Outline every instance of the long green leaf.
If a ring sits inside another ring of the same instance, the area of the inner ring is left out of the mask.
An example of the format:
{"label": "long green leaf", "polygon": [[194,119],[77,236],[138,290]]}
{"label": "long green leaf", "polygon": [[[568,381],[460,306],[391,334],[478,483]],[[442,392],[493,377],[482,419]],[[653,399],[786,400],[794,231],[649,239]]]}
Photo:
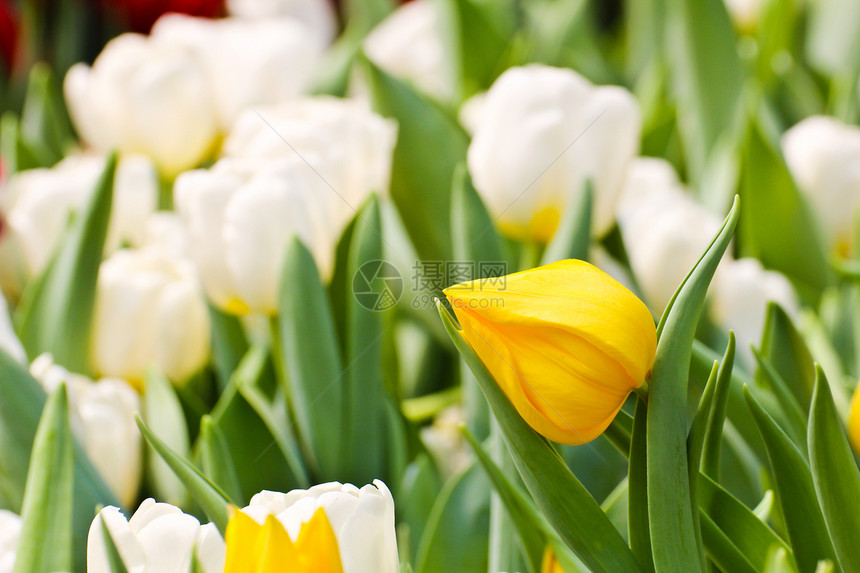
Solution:
{"label": "long green leaf", "polygon": [[821,368],[817,366],[815,387],[809,419],[808,432],[809,457],[813,480],[818,499],[840,567],[845,572],[860,571],[860,554],[856,549],[856,541],[860,536],[860,475],[837,413],[826,378]]}
{"label": "long green leaf", "polygon": [[61,386],[48,398],[36,433],[23,505],[21,534],[13,573],[48,573],[71,570],[73,559],[73,489],[74,449],[69,422],[68,401],[65,384]]}
{"label": "long green leaf", "polygon": [[[150,369],[147,373],[142,408],[142,416],[147,425],[152,428],[161,440],[180,456],[185,457],[190,454],[190,444],[187,425],[183,408],[171,383],[161,372]],[[150,444],[146,449],[148,462],[147,469],[150,485],[158,499],[179,506],[185,505],[187,493],[181,481]]]}
{"label": "long green leaf", "polygon": [[648,403],[647,452],[649,517],[652,549],[656,571],[677,571],[686,573],[703,570],[703,551],[696,534],[697,513],[693,512],[686,446],[688,424],[686,415],[687,383],[693,343],[699,316],[703,308],[706,291],[720,260],[730,241],[739,217],[737,198],[721,230],[700,260],[679,288],[662,319],[656,357],[651,378]]}
{"label": "long green leaf", "polygon": [[343,397],[345,384],[342,374],[342,366],[335,325],[326,288],[321,282],[313,256],[304,244],[296,238],[288,246],[283,267],[280,290],[280,353],[286,372],[286,387],[299,430],[305,459],[311,464],[321,481],[335,479],[342,461],[342,442],[344,438],[344,408]]}
{"label": "long green leaf", "polygon": [[646,403],[640,399],[637,403],[633,419],[633,425],[630,438],[629,455],[628,490],[628,537],[632,551],[648,571],[654,571],[648,516],[647,461],[646,441],[647,419],[648,412]]}
{"label": "long green leaf", "polygon": [[701,471],[718,481],[720,474],[720,459],[722,448],[723,429],[727,413],[730,389],[732,382],[732,377],[735,353],[735,338],[734,333],[730,331],[727,347],[718,373],[714,395],[706,430],[700,466]]}
{"label": "long green leaf", "polygon": [[636,559],[598,504],[570,471],[551,444],[535,432],[520,416],[499,387],[479,358],[461,335],[449,312],[437,301],[437,307],[451,339],[476,376],[496,418],[502,428],[506,442],[519,472],[535,502],[569,548],[589,567],[597,572],[629,572],[642,571]]}
{"label": "long green leaf", "polygon": [[227,493],[230,498],[243,505],[245,500],[242,494],[238,476],[229,451],[226,440],[218,427],[214,425],[209,415],[204,415],[201,421],[201,427],[199,439],[201,464],[203,472],[209,479]]}
{"label": "long green leaf", "polygon": [[105,168],[87,205],[78,213],[59,250],[35,289],[27,290],[21,304],[22,312],[19,333],[28,356],[34,357],[46,352],[51,352],[56,362],[74,372],[87,373],[90,328],[95,299],[95,288],[110,216],[117,158],[115,153],[108,158]]}

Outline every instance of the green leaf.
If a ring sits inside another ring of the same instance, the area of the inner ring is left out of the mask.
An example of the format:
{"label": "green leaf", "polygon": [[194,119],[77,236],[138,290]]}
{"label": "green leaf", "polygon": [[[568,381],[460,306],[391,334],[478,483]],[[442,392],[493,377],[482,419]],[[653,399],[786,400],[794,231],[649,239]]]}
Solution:
{"label": "green leaf", "polygon": [[[768,306],[760,350],[761,355],[775,370],[775,374],[784,381],[805,416],[807,416],[814,386],[815,372],[813,358],[803,338],[784,309],[774,302],[769,302]],[[759,380],[762,380],[761,375],[767,372],[760,372]]]}
{"label": "green leaf", "polygon": [[860,511],[855,511],[860,497],[860,475],[831,396],[829,385],[821,368],[817,366],[815,388],[810,412],[808,441],[810,465],[817,496],[840,567],[845,572],[860,571],[860,554],[856,549],[856,541],[860,536]]}
{"label": "green leaf", "polygon": [[35,289],[27,289],[21,303],[19,335],[29,357],[34,357],[49,351],[57,363],[74,372],[85,373],[89,371],[87,360],[97,278],[110,216],[117,159],[114,153],[108,158],[105,168],[87,205],[76,216],[54,259],[38,282]]}
{"label": "green leaf", "polygon": [[21,533],[13,573],[48,573],[71,570],[73,559],[73,486],[74,454],[73,441],[69,424],[68,399],[65,385],[61,384],[59,388],[51,394],[44,408],[35,438],[23,504]]}
{"label": "green leaf", "polygon": [[737,39],[723,0],[666,0],[667,16],[666,54],[671,65],[673,87],[678,104],[679,126],[687,154],[688,172],[693,178],[699,177],[710,159],[711,153],[721,137],[736,124],[740,115],[743,85],[745,75],[736,49]]}
{"label": "green leaf", "polygon": [[636,405],[629,445],[628,498],[628,536],[631,550],[648,571],[654,571],[648,514],[647,463],[646,439],[647,417],[647,404],[639,398]]}
{"label": "green leaf", "polygon": [[348,22],[350,28],[356,29],[364,35],[371,31],[374,27],[382,21],[395,9],[395,3],[391,0],[348,0],[344,3],[345,7],[345,21]]}
{"label": "green leaf", "polygon": [[19,118],[11,111],[7,111],[0,118],[0,154],[4,161],[4,167],[10,175],[22,171],[42,167],[30,148],[24,143],[20,128]]}
{"label": "green leaf", "polygon": [[217,485],[239,504],[244,505],[246,500],[242,494],[238,476],[229,451],[226,440],[219,428],[214,425],[209,415],[203,415],[199,439],[201,464],[204,473],[213,483]]}
{"label": "green leaf", "polygon": [[[355,227],[347,264],[348,276],[346,299],[345,367],[339,375],[344,377],[346,411],[341,468],[348,468],[347,474],[353,483],[369,483],[374,479],[386,476],[380,474],[385,466],[386,438],[386,397],[382,368],[382,341],[385,331],[382,310],[364,307],[356,295],[355,278],[360,271],[365,277],[378,271],[383,258],[380,214],[377,200],[373,196],[356,215]],[[370,288],[380,286],[375,281]]]}
{"label": "green leaf", "polygon": [[128,573],[127,569],[120,555],[115,542],[108,528],[104,522],[103,518],[100,515],[95,518],[100,520],[101,524],[108,564],[110,569],[110,573]]}
{"label": "green leaf", "polygon": [[437,307],[451,339],[476,376],[496,418],[503,430],[505,441],[523,480],[537,505],[570,549],[589,567],[598,572],[640,572],[640,566],[622,538],[596,502],[570,471],[551,444],[535,432],[519,415],[476,354],[461,336],[449,312],[437,301]]}
{"label": "green leaf", "polygon": [[31,68],[27,90],[21,118],[21,134],[23,139],[38,158],[41,166],[50,167],[63,158],[74,140],[60,89],[56,84],[51,68],[43,62],[38,62]]}
{"label": "green leaf", "polygon": [[659,571],[702,571],[704,564],[701,544],[697,536],[696,520],[698,516],[693,510],[686,446],[688,424],[686,414],[687,386],[693,341],[709,283],[732,237],[739,215],[738,199],[736,197],[733,206],[718,235],[676,292],[661,320],[658,330],[660,335],[650,383],[647,430],[648,506],[651,540],[655,569]]}
{"label": "green leaf", "polygon": [[397,144],[394,151],[391,179],[390,194],[422,259],[433,261],[450,260],[452,254],[450,222],[451,183],[456,165],[465,162],[468,138],[456,120],[438,106],[403,82],[382,71],[365,58],[361,58],[368,81],[375,110],[383,116],[396,119],[399,125]]}
{"label": "green leaf", "polygon": [[212,360],[218,383],[219,389],[223,392],[227,386],[231,377],[248,351],[249,345],[241,322],[236,316],[228,315],[210,304],[210,322],[212,326]]}
{"label": "green leaf", "polygon": [[701,512],[700,516],[702,535],[705,543],[706,555],[722,571],[730,571],[734,573],[756,573],[757,569],[753,565],[734,544],[730,538],[714,522],[707,514]]}
{"label": "green leaf", "polygon": [[228,521],[228,505],[232,503],[225,492],[212,482],[187,460],[176,453],[153,433],[137,415],[136,422],[144,438],[156,451],[184,484],[192,497],[200,506],[219,531],[224,535]]}
{"label": "green leaf", "polygon": [[718,374],[707,426],[704,441],[700,468],[702,472],[718,481],[720,476],[720,472],[723,430],[727,412],[732,379],[735,351],[735,340],[734,333],[729,331],[729,339]]}
{"label": "green leaf", "polygon": [[593,204],[593,185],[589,179],[581,190],[576,196],[570,200],[558,229],[543,254],[542,264],[547,264],[561,260],[570,259],[588,260],[591,240],[591,220]]}
{"label": "green leaf", "polygon": [[280,288],[279,307],[281,312],[279,320],[281,360],[286,370],[286,388],[298,427],[305,459],[322,482],[335,479],[343,461],[344,417],[343,395],[345,384],[335,325],[326,288],[321,282],[313,256],[297,237],[288,245],[283,266]]}
{"label": "green leaf", "polygon": [[853,122],[856,115],[856,94],[858,74],[860,70],[860,5],[850,0],[831,0],[809,5],[809,14],[808,29],[806,36],[806,55],[810,63],[820,72],[830,76],[834,85],[830,113],[840,115],[844,121]]}
{"label": "green leaf", "polygon": [[468,468],[448,481],[437,499],[427,524],[418,552],[415,569],[417,573],[432,573],[446,571],[456,571],[460,573],[485,573],[488,569],[488,544],[490,485],[484,472],[474,462]]}
{"label": "green leaf", "polygon": [[688,464],[691,485],[695,492],[695,485],[694,481],[698,475],[705,438],[713,407],[720,365],[715,361],[703,392],[687,438]]}
{"label": "green leaf", "polygon": [[442,487],[441,479],[437,470],[427,453],[419,453],[413,462],[409,464],[404,472],[398,492],[398,544],[402,560],[416,562],[418,545],[422,538],[433,507]]}
{"label": "green leaf", "polygon": [[771,469],[772,480],[776,487],[778,498],[788,534],[800,571],[813,573],[820,559],[835,559],[835,555],[818,501],[810,469],[803,454],[787,435],[767,413],[748,390],[745,395],[750,410],[755,418],[767,448]]}
{"label": "green leaf", "polygon": [[[188,457],[190,450],[190,444],[187,425],[182,406],[170,382],[162,373],[155,370],[149,370],[146,377],[145,390],[142,402],[142,416],[145,422],[162,441],[181,457]],[[147,449],[147,460],[148,476],[155,495],[158,499],[178,506],[184,505],[188,494],[181,480],[158,454],[151,444]]]}
{"label": "green leaf", "polygon": [[824,288],[832,282],[832,271],[828,265],[823,244],[814,219],[807,204],[800,194],[779,151],[767,140],[757,121],[751,121],[742,149],[740,194],[744,202],[744,214],[742,218],[740,234],[740,251],[745,256],[759,258],[765,267],[782,272],[791,280],[801,297],[807,302],[816,303]]}
{"label": "green leaf", "polygon": [[[770,391],[769,394],[776,398],[781,415],[778,419],[780,425],[792,439],[795,444],[806,454],[806,437],[807,433],[806,418],[803,411],[797,401],[791,393],[786,383],[778,373],[773,365],[754,350],[753,352],[764,378],[767,382],[766,388]],[[762,392],[756,390],[759,394]]]}

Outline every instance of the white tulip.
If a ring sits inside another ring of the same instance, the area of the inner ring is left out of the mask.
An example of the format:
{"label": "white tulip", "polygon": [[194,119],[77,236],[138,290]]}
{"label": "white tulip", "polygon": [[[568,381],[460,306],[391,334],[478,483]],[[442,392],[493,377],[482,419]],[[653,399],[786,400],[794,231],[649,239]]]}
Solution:
{"label": "white tulip", "polygon": [[52,355],[44,354],[31,363],[30,372],[43,386],[48,393],[53,392],[61,383],[66,382],[70,408],[70,422],[73,433],[83,448],[88,458],[111,490],[125,506],[133,503],[137,494],[142,466],[142,450],[141,437],[133,416],[140,409],[139,396],[126,381],[113,378],[105,378],[95,382],[84,376],[69,373],[66,369],[53,363]]}
{"label": "white tulip", "polygon": [[472,459],[471,451],[465,439],[461,430],[466,421],[466,413],[463,405],[456,405],[445,409],[435,416],[433,423],[420,429],[420,438],[433,458],[442,475],[448,477],[464,469]]}
{"label": "white tulip", "polygon": [[[23,171],[10,177],[4,189],[0,203],[8,228],[0,241],[0,263],[7,287],[16,293],[26,281],[40,274],[53,256],[68,225],[71,213],[79,212],[91,198],[105,165],[104,157],[87,155],[74,155],[65,159],[52,168]],[[114,196],[105,250],[108,254],[124,244],[141,244],[145,235],[145,220],[157,207],[159,185],[157,175],[151,162],[144,157],[131,155],[124,158],[119,162],[114,183]]]}
{"label": "white tulip", "polygon": [[12,573],[16,557],[18,544],[22,525],[21,519],[18,515],[7,510],[0,509],[0,573]]}
{"label": "white tulip", "polygon": [[294,490],[288,493],[265,491],[256,494],[251,500],[250,505],[240,510],[262,525],[268,515],[275,515],[293,540],[297,538],[302,525],[310,520],[318,508],[323,508],[337,538],[344,573],[398,573],[400,570],[395,531],[394,502],[391,493],[382,481],[376,479],[373,485],[366,485],[360,489],[350,484],[345,485],[335,482],[313,486],[307,490]]}
{"label": "white tulip", "polygon": [[391,74],[409,81],[428,94],[443,100],[451,99],[454,94],[452,68],[448,63],[442,36],[439,8],[434,0],[416,0],[399,7],[370,33],[364,41],[364,50],[369,59],[381,68]]}
{"label": "white tulip", "polygon": [[607,231],[613,223],[616,203],[623,181],[624,171],[638,150],[641,127],[638,104],[630,92],[620,87],[608,86],[596,87],[572,70],[535,65],[510,69],[501,75],[488,92],[468,152],[468,164],[475,185],[503,232],[516,236],[546,241],[551,237],[570,198],[580,192],[587,179],[592,181],[594,192],[593,225],[597,235]]}
{"label": "white tulip", "polygon": [[148,369],[155,367],[176,383],[182,383],[204,366],[209,357],[210,339],[210,324],[207,306],[192,263],[163,248],[153,246],[134,250],[128,249],[119,251],[102,263],[98,278],[91,347],[91,364],[99,375],[121,378],[141,385]]}
{"label": "white tulip", "polygon": [[304,24],[311,31],[321,46],[326,46],[334,39],[337,29],[337,17],[331,2],[318,0],[227,0],[227,8],[230,15],[252,19],[267,19],[275,17],[286,17],[294,19]]}
{"label": "white tulip", "polygon": [[331,190],[300,160],[258,161],[223,159],[210,169],[183,173],[175,183],[175,205],[188,226],[192,255],[204,287],[211,301],[228,312],[236,314],[251,312],[271,314],[276,311],[281,268],[287,241],[295,235],[311,249],[324,276],[331,272],[335,246],[345,221],[336,222],[330,206]]}
{"label": "white tulip", "polygon": [[796,182],[817,213],[821,225],[831,242],[843,248],[848,246],[860,202],[860,127],[847,125],[833,118],[821,116],[816,116],[805,119],[790,129],[783,136],[782,145],[787,163]]}
{"label": "white tulip", "polygon": [[312,74],[318,66],[326,44],[315,41],[312,30],[298,21],[288,18],[271,18],[256,20],[233,18],[215,20],[168,13],[157,21],[152,31],[152,42],[186,45],[203,64],[216,108],[219,128],[227,132],[241,111],[252,106],[277,104],[296,97],[306,91]]}
{"label": "white tulip", "polygon": [[161,41],[135,34],[122,34],[108,43],[91,68],[84,64],[76,64],[69,71],[63,84],[71,116],[82,137],[97,150],[106,151],[116,149],[123,153],[140,153],[152,159],[166,176],[171,177],[202,162],[211,152],[218,134],[213,95],[215,91],[198,56],[183,42]]}
{"label": "white tulip", "polygon": [[156,502],[150,497],[144,501],[128,521],[117,507],[109,506],[101,510],[93,521],[89,531],[87,550],[87,573],[107,573],[111,571],[105,541],[105,527],[109,534],[127,570],[131,573],[187,573],[191,570],[192,558],[196,557],[202,568],[203,573],[221,573],[224,567],[225,555],[225,544],[213,523],[203,525],[194,517],[169,504]]}
{"label": "white tulip", "polygon": [[727,330],[731,329],[735,332],[739,354],[751,360],[750,345],[759,343],[763,330],[768,302],[778,303],[789,315],[795,315],[799,309],[797,296],[789,280],[779,272],[764,269],[757,259],[745,258],[733,261],[724,261],[717,270],[710,291],[710,313],[714,321]]}
{"label": "white tulip", "polygon": [[685,192],[671,166],[662,160],[642,159],[634,161],[629,170],[618,214],[618,220],[632,268],[648,305],[655,314],[662,313],[677,288],[702,255],[721,227],[721,220],[696,202]]}

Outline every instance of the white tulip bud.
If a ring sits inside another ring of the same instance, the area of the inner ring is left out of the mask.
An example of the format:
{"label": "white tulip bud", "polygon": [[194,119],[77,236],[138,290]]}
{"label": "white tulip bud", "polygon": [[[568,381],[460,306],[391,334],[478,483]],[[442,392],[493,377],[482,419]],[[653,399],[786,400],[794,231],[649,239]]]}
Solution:
{"label": "white tulip bud", "polygon": [[749,348],[751,344],[758,344],[762,335],[768,302],[778,303],[789,315],[796,315],[799,307],[797,297],[789,280],[779,272],[764,269],[762,265],[757,259],[745,258],[733,261],[723,261],[716,273],[710,292],[710,314],[715,322],[728,330],[733,330],[736,336],[738,352],[748,360],[752,359]]}
{"label": "white tulip bud", "polygon": [[466,421],[466,412],[462,405],[455,405],[443,410],[434,418],[433,423],[420,429],[420,438],[432,456],[442,475],[448,477],[464,469],[472,459],[471,450],[466,441],[461,430]]}
{"label": "white tulip bud", "polygon": [[291,18],[300,22],[306,26],[321,47],[327,46],[335,37],[337,28],[337,18],[331,2],[316,0],[227,0],[227,9],[231,15],[249,19],[266,19],[280,17]]}
{"label": "white tulip bud", "polygon": [[202,162],[211,152],[218,135],[212,87],[202,63],[187,45],[170,41],[157,42],[150,38],[135,34],[122,34],[108,43],[91,68],[84,64],[76,64],[68,72],[64,84],[67,103],[74,123],[85,140],[96,149],[105,152],[115,148],[124,153],[140,153],[152,159],[164,174],[171,177]]}
{"label": "white tulip bud", "polygon": [[409,81],[428,94],[442,100],[452,99],[454,91],[452,69],[447,60],[441,30],[439,8],[434,0],[416,0],[399,7],[370,33],[364,41],[364,49],[369,59],[382,69],[393,75]]}
{"label": "white tulip bud", "polygon": [[842,248],[847,248],[860,201],[860,127],[850,126],[830,117],[814,116],[801,121],[786,132],[782,140],[782,146],[788,166],[799,187],[815,210],[822,228],[831,242]]}
{"label": "white tulip bud", "polygon": [[[75,155],[65,159],[52,168],[23,171],[10,177],[3,191],[2,208],[8,226],[0,240],[0,248],[5,256],[0,257],[6,284],[16,294],[26,281],[39,275],[51,260],[69,223],[72,214],[81,210],[91,198],[105,165],[105,159],[99,156]],[[158,179],[153,165],[145,157],[132,155],[124,158],[119,162],[114,182],[114,196],[105,250],[109,254],[124,244],[136,245],[143,241],[145,234],[144,220],[157,208],[158,194]]]}
{"label": "white tulip bud", "polygon": [[167,250],[156,247],[146,247],[138,250],[121,250],[102,263],[98,278],[91,350],[91,364],[100,375],[121,378],[141,386],[149,367],[155,367],[176,383],[182,383],[204,366],[209,357],[210,329],[208,310],[192,263]]}
{"label": "white tulip bud", "polygon": [[133,503],[137,494],[142,468],[142,450],[141,437],[133,416],[140,408],[138,395],[126,381],[113,378],[105,378],[95,382],[83,376],[71,373],[54,363],[50,354],[43,354],[31,363],[30,372],[43,386],[48,393],[52,392],[62,383],[66,382],[70,408],[70,422],[73,433],[88,457],[107,485],[125,506]]}
{"label": "white tulip bud", "polygon": [[288,18],[271,18],[255,20],[232,18],[217,20],[198,18],[177,14],[168,14],[158,20],[152,30],[152,41],[186,46],[203,65],[215,103],[219,128],[227,132],[241,111],[252,106],[277,104],[294,98],[305,92],[313,73],[317,68],[327,42],[321,42],[313,36],[314,32],[299,21]]}
{"label": "white tulip bud", "polygon": [[117,507],[110,506],[102,509],[93,521],[89,531],[87,549],[87,572],[92,573],[109,573],[111,569],[105,542],[105,527],[109,533],[127,571],[137,573],[189,573],[195,556],[202,567],[203,573],[221,573],[224,567],[225,555],[225,544],[213,523],[203,525],[194,517],[167,503],[157,503],[150,497],[144,501],[128,521]]}
{"label": "white tulip bud", "polygon": [[676,290],[688,273],[695,265],[721,227],[721,220],[693,200],[684,190],[671,166],[662,160],[643,159],[634,161],[628,172],[622,203],[619,208],[618,219],[633,272],[651,310],[657,314],[662,313]]}
{"label": "white tulip bud", "polygon": [[552,236],[571,197],[580,192],[588,179],[592,182],[594,193],[593,228],[599,236],[611,227],[625,169],[639,149],[640,113],[635,98],[624,88],[609,86],[596,87],[572,70],[536,65],[508,69],[499,77],[487,93],[468,153],[468,164],[475,185],[503,232],[515,236],[546,241]]}
{"label": "white tulip bud", "polygon": [[12,573],[16,557],[22,524],[21,519],[18,515],[7,510],[0,509],[0,573]]}
{"label": "white tulip bud", "polygon": [[268,515],[275,515],[292,539],[296,539],[303,524],[310,520],[318,508],[323,508],[337,538],[344,573],[398,573],[400,569],[396,540],[393,496],[382,481],[376,479],[373,485],[366,485],[360,489],[350,484],[345,485],[335,482],[313,486],[307,490],[294,490],[288,493],[265,491],[256,494],[249,505],[241,510],[262,525]]}

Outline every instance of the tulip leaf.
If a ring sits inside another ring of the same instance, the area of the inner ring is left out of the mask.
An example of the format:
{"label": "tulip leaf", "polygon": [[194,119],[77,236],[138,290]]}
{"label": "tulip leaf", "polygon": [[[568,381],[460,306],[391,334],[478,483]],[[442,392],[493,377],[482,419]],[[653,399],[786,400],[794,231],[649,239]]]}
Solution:
{"label": "tulip leaf", "polygon": [[[434,464],[427,453],[419,453],[413,462],[407,466],[403,474],[400,486],[397,490],[400,514],[398,520],[398,537],[402,560],[415,562],[419,543],[422,538],[433,507],[442,487],[441,478]],[[406,533],[402,533],[405,527]]]}
{"label": "tulip leaf", "polygon": [[201,421],[201,427],[199,439],[201,464],[203,472],[212,482],[216,484],[240,505],[244,505],[245,500],[242,494],[238,476],[229,451],[226,440],[219,428],[213,424],[211,416],[205,414]]}
{"label": "tulip leaf", "polygon": [[418,552],[415,568],[417,573],[432,573],[444,571],[456,571],[460,573],[486,573],[488,569],[488,542],[490,491],[491,487],[486,475],[477,464],[472,463],[469,467],[453,477],[446,483],[438,497],[428,520]]}
{"label": "tulip leaf", "polygon": [[100,515],[95,518],[101,520],[101,527],[103,535],[105,551],[107,555],[107,559],[110,573],[128,573],[127,569],[124,563],[111,533]]}
{"label": "tulip leaf", "polygon": [[346,11],[346,20],[351,28],[359,30],[363,35],[368,33],[377,25],[385,19],[395,8],[395,3],[391,0],[348,0],[344,3]]}
{"label": "tulip leaf", "polygon": [[74,140],[72,136],[71,127],[63,102],[61,91],[56,84],[51,68],[43,62],[38,62],[31,69],[21,119],[21,133],[24,140],[38,158],[41,166],[48,167],[52,166],[63,158]]}
{"label": "tulip leaf", "polygon": [[705,433],[700,465],[701,472],[718,481],[720,475],[723,429],[725,423],[731,386],[735,353],[735,338],[734,333],[730,331],[728,343],[718,373],[713,396],[708,417],[708,421]]}
{"label": "tulip leaf", "polygon": [[335,479],[343,459],[344,415],[343,397],[345,384],[336,330],[327,291],[320,278],[313,256],[304,244],[297,237],[287,246],[280,286],[279,349],[285,370],[286,388],[299,430],[304,456],[321,482]]}
{"label": "tulip leaf", "polygon": [[699,471],[706,433],[714,402],[720,364],[715,361],[701,397],[700,403],[693,420],[687,439],[688,461],[688,468],[690,472],[690,482],[695,497],[695,481]]}
{"label": "tulip leaf", "polygon": [[759,370],[767,384],[767,388],[778,404],[781,415],[778,419],[781,426],[805,455],[807,447],[806,442],[807,429],[805,415],[797,401],[789,389],[787,384],[769,361],[761,356],[756,350],[752,351],[759,365]]}
{"label": "tulip leaf", "polygon": [[629,459],[628,482],[628,535],[630,548],[647,571],[654,571],[648,516],[647,470],[646,432],[647,424],[647,404],[641,400],[637,400],[630,437],[628,451]]}
{"label": "tulip leaf", "polygon": [[[760,354],[775,370],[775,375],[782,379],[795,400],[795,404],[801,407],[804,417],[808,417],[809,407],[814,387],[815,373],[813,358],[803,338],[784,309],[773,301],[767,305],[767,311],[760,349]],[[768,373],[759,371],[758,380]]]}
{"label": "tulip leaf", "polygon": [[753,121],[747,132],[742,153],[740,194],[744,202],[744,213],[741,224],[740,247],[742,255],[759,258],[765,267],[782,272],[791,280],[801,298],[815,304],[825,287],[832,283],[832,272],[827,262],[824,247],[811,212],[796,186],[780,153],[766,137],[757,122]]}
{"label": "tulip leaf", "polygon": [[767,413],[748,390],[745,395],[750,410],[755,418],[766,445],[771,468],[771,474],[788,534],[800,571],[805,572],[814,572],[820,559],[835,559],[835,555],[818,501],[811,472],[804,455],[788,436]]}
{"label": "tulip leaf", "polygon": [[589,250],[591,239],[591,221],[593,205],[593,186],[590,180],[587,180],[582,190],[573,198],[569,201],[563,217],[555,234],[547,246],[542,259],[543,265],[565,259],[571,259],[588,260]]}
{"label": "tulip leaf", "polygon": [[656,357],[651,376],[648,404],[647,441],[648,506],[651,540],[655,569],[659,571],[700,571],[704,568],[702,548],[697,533],[696,521],[698,514],[693,511],[686,445],[688,421],[686,416],[687,386],[693,343],[699,316],[704,306],[705,295],[711,279],[732,237],[739,215],[738,198],[734,204],[719,233],[697,264],[690,272],[675,294],[661,320]]}
{"label": "tulip leaf", "polygon": [[860,511],[856,511],[857,501],[860,497],[860,475],[835,407],[827,380],[821,368],[817,367],[815,384],[808,426],[808,437],[809,457],[813,480],[818,499],[837,558],[842,571],[860,571],[860,554],[856,549],[856,541],[860,536]]}
{"label": "tulip leaf", "polygon": [[48,573],[71,570],[73,559],[73,493],[74,447],[69,422],[68,399],[65,385],[61,384],[59,388],[50,395],[43,411],[35,437],[23,503],[21,534],[13,573]]}
{"label": "tulip leaf", "polygon": [[233,373],[239,365],[243,357],[247,353],[249,346],[242,324],[238,317],[226,314],[213,306],[209,305],[210,322],[212,326],[212,360],[219,387],[222,392],[226,388]]}
{"label": "tulip leaf", "polygon": [[0,117],[0,154],[3,158],[4,170],[8,169],[8,173],[12,174],[29,169],[34,169],[42,166],[28,146],[24,143],[20,128],[20,120],[12,111],[8,111]]}
{"label": "tulip leaf", "polygon": [[34,357],[49,351],[57,363],[74,372],[85,373],[89,371],[87,360],[97,278],[110,216],[117,159],[113,153],[108,159],[104,170],[88,203],[77,215],[49,267],[32,288],[25,291],[20,308],[19,335],[29,357]]}
{"label": "tulip leaf", "polygon": [[[187,425],[182,406],[170,382],[161,372],[152,369],[147,372],[142,407],[142,417],[146,423],[161,440],[180,456],[187,457],[191,451]],[[157,499],[179,506],[185,505],[187,493],[180,477],[174,474],[170,467],[158,454],[151,444],[146,448],[148,476]]]}
{"label": "tulip leaf", "polygon": [[420,257],[424,260],[435,261],[450,260],[452,252],[449,216],[452,177],[456,166],[465,161],[468,137],[456,120],[436,104],[407,85],[384,72],[365,58],[361,58],[367,77],[375,110],[383,116],[397,119],[399,126],[398,139],[394,152],[391,177],[390,194],[402,218]]}
{"label": "tulip leaf", "polygon": [[721,571],[730,571],[734,573],[754,573],[758,571],[755,567],[734,544],[730,538],[714,522],[707,514],[701,512],[700,517],[702,534],[705,545],[707,555]]}
{"label": "tulip leaf", "polygon": [[487,474],[507,513],[519,536],[519,544],[527,555],[529,568],[534,573],[539,572],[547,537],[550,532],[554,533],[551,527],[537,510],[531,500],[514,484],[477,441],[473,435],[464,426],[462,430],[476,456],[477,460]]}
{"label": "tulip leaf", "polygon": [[228,497],[226,493],[213,483],[186,459],[175,452],[165,443],[144,423],[140,417],[136,415],[136,422],[143,436],[184,484],[192,497],[200,506],[219,531],[224,535],[228,521],[228,505],[233,503]]}
{"label": "tulip leaf", "polygon": [[632,552],[594,499],[570,471],[552,445],[534,431],[522,418],[497,384],[478,356],[461,335],[450,313],[437,301],[437,307],[451,339],[476,376],[496,418],[502,428],[505,441],[523,480],[536,504],[567,545],[585,565],[598,572],[632,572],[642,571]]}
{"label": "tulip leaf", "polygon": [[348,478],[356,483],[368,483],[379,477],[380,469],[384,467],[387,447],[386,416],[386,397],[382,367],[382,342],[385,332],[383,318],[392,301],[384,297],[396,288],[397,277],[389,277],[387,273],[389,265],[383,261],[383,238],[378,201],[373,196],[357,214],[347,264],[348,276],[346,308],[345,367],[338,375],[344,377],[345,422],[342,459],[348,469]]}

